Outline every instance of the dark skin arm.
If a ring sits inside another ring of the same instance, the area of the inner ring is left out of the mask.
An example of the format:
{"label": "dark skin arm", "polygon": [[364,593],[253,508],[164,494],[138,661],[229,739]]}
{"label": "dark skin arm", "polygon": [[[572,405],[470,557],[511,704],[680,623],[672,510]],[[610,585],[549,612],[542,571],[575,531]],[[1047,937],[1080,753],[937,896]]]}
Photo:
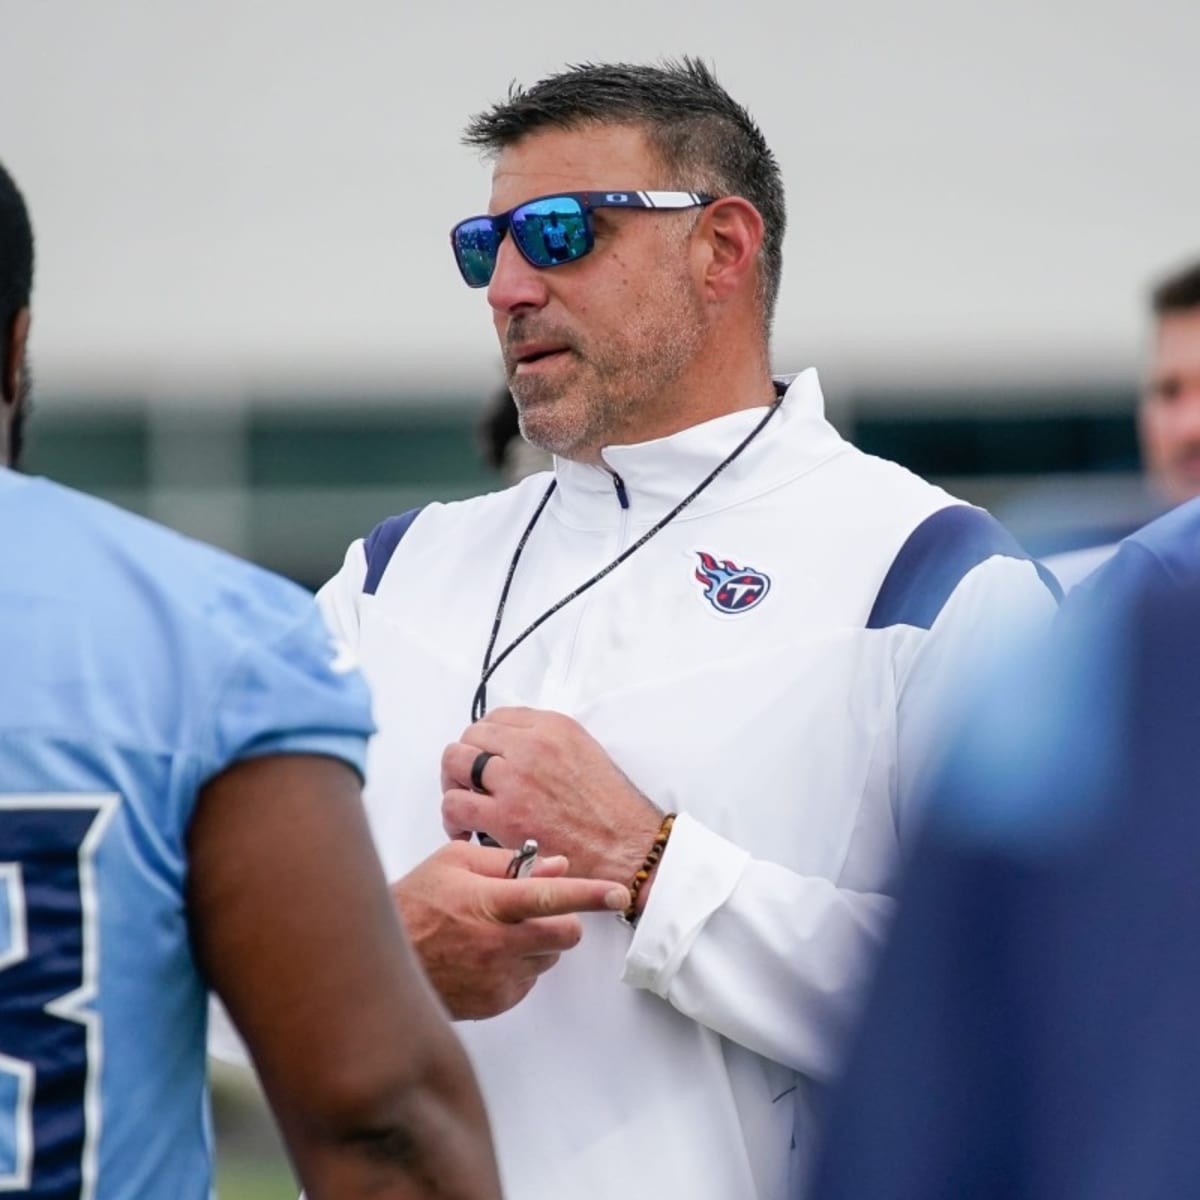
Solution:
{"label": "dark skin arm", "polygon": [[245,1039],[309,1200],[434,1200],[498,1200],[500,1192],[485,1113],[468,1063],[416,961],[391,902],[361,806],[359,779],[344,763],[318,756],[277,755],[237,763],[204,787],[189,832],[188,909],[196,958]]}

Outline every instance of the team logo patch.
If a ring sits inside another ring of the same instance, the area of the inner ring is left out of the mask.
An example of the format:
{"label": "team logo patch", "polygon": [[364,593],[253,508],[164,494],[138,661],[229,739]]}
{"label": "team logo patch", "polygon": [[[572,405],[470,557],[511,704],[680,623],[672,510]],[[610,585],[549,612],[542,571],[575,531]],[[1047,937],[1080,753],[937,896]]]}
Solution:
{"label": "team logo patch", "polygon": [[697,555],[703,565],[695,570],[695,579],[705,586],[704,596],[718,612],[727,615],[740,614],[756,606],[766,595],[770,588],[770,581],[767,575],[750,567],[740,567],[728,560],[718,561],[714,556],[699,550]]}

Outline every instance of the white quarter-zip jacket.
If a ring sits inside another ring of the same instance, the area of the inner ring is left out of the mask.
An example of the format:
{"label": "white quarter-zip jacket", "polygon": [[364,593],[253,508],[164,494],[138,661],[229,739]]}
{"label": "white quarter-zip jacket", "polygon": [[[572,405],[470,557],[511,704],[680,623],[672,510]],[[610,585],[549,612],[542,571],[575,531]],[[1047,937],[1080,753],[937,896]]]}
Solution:
{"label": "white quarter-zip jacket", "polygon": [[[605,1200],[631,1195],[699,1200],[782,1200],[799,1190],[812,1153],[821,1087],[835,1069],[892,902],[888,895],[923,775],[937,759],[940,709],[978,646],[1017,618],[1052,611],[1054,601],[1039,572],[995,521],[894,464],[857,452],[826,422],[815,371],[796,376],[766,429],[691,505],[612,573],[549,619],[501,665],[488,684],[488,708],[523,704],[574,716],[660,809],[680,813],[637,930],[601,913],[584,916],[585,935],[511,1012],[457,1027],[481,1079],[509,1200]],[[465,730],[503,583],[516,544],[552,478],[543,472],[505,491],[390,518],[349,549],[344,566],[319,596],[336,633],[357,651],[372,688],[378,732],[369,751],[366,801],[387,876],[397,879],[442,844],[440,755]],[[524,550],[504,613],[497,653],[545,611],[632,544],[704,478],[765,415],[761,408],[735,412],[654,442],[605,449],[603,468],[558,460],[555,489]]]}

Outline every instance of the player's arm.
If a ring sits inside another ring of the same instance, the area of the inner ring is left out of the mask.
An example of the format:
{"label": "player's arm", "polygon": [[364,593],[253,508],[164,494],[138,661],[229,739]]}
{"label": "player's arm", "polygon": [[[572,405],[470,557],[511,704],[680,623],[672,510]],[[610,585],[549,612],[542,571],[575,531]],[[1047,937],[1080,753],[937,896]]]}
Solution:
{"label": "player's arm", "polygon": [[416,964],[388,894],[362,811],[357,774],[339,760],[311,755],[274,755],[236,763],[204,786],[190,829],[188,903],[196,957],[246,1041],[309,1200],[397,1197],[495,1198],[500,1196],[484,1109],[465,1056]]}

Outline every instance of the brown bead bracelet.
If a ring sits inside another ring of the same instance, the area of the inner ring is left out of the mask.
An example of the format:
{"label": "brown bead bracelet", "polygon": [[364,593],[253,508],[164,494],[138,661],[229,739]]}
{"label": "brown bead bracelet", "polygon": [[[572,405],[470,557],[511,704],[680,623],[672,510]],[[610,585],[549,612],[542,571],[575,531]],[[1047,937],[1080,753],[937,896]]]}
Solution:
{"label": "brown bead bracelet", "polygon": [[630,902],[623,914],[624,921],[631,926],[636,926],[639,915],[637,911],[637,898],[642,887],[647,881],[662,857],[676,817],[677,813],[667,813],[664,818],[659,830],[642,865],[635,874],[629,886]]}

